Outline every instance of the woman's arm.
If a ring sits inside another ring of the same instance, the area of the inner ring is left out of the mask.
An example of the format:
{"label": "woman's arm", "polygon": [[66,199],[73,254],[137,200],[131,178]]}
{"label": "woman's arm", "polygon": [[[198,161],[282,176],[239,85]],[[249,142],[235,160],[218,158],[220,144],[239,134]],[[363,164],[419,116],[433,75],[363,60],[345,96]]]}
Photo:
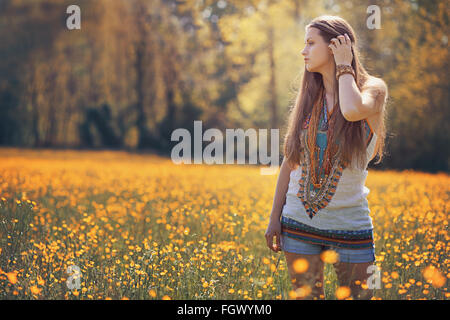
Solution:
{"label": "woman's arm", "polygon": [[[353,75],[347,73],[340,76],[338,80],[339,92],[339,103],[342,114],[347,121],[357,121],[365,119],[374,114],[382,111],[387,95],[387,88],[386,84],[382,79],[374,77],[369,78],[360,92]],[[330,40],[331,44],[329,46],[333,53],[336,65],[342,64],[351,66],[352,58],[353,60],[352,43],[347,33]]]}
{"label": "woman's arm", "polygon": [[285,157],[284,156],[281,166],[280,171],[277,182],[273,203],[272,212],[271,210],[270,220],[275,220],[279,221],[282,213],[282,209],[285,203],[287,190],[288,190],[289,180],[291,170]]}
{"label": "woman's arm", "polygon": [[339,77],[339,103],[341,107],[341,111],[344,117],[348,121],[358,121],[366,118],[376,113],[381,112],[384,105],[387,89],[385,82],[381,79],[373,77],[365,84],[361,92],[357,86],[354,77],[350,74],[344,74]]}

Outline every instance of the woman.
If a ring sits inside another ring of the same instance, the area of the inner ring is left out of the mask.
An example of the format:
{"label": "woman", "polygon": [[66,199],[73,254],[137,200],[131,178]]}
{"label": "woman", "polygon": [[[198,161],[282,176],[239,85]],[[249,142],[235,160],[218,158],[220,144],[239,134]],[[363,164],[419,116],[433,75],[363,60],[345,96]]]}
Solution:
{"label": "woman", "polygon": [[[373,296],[368,279],[372,275],[375,258],[373,236],[373,227],[367,200],[369,190],[365,185],[368,164],[378,153],[380,162],[383,155],[385,132],[384,117],[387,98],[387,86],[383,80],[369,75],[359,61],[355,34],[352,28],[344,19],[334,16],[320,16],[306,26],[305,47],[301,53],[305,59],[305,68],[302,84],[291,112],[284,144],[284,157],[278,179],[270,221],[265,234],[268,247],[275,252],[284,251],[289,273],[297,298],[318,299],[324,298],[323,283],[324,251],[338,254],[334,265],[340,286],[349,287],[352,299],[369,299]],[[306,266],[307,270],[300,270],[299,266]]]}

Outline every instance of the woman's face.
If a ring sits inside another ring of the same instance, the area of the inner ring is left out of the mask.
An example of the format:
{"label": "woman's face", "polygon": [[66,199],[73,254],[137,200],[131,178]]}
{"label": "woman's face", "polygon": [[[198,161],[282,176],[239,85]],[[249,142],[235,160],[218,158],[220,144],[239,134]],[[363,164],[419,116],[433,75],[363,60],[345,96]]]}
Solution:
{"label": "woman's face", "polygon": [[319,29],[313,27],[309,27],[306,32],[305,39],[305,48],[301,52],[305,59],[305,65],[306,69],[310,72],[318,72],[325,66],[334,60],[333,57],[332,50],[328,47],[329,43],[326,43],[323,39],[319,34]]}

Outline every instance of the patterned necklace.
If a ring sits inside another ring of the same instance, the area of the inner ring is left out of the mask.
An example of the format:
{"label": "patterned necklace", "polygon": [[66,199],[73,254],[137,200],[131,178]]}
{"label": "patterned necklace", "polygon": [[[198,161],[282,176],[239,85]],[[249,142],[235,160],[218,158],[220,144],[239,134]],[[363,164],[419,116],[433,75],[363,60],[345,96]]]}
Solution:
{"label": "patterned necklace", "polygon": [[[327,181],[332,167],[332,157],[336,154],[337,150],[337,146],[330,143],[333,133],[334,125],[334,121],[335,117],[332,117],[336,109],[336,104],[335,104],[331,113],[329,115],[326,100],[326,96],[324,91],[322,87],[323,93],[321,96],[323,102],[319,105],[323,105],[323,109],[321,113],[324,117],[324,123],[322,129],[327,131],[327,144],[324,155],[323,164],[323,168],[324,176],[322,177],[321,171],[319,167],[320,161],[320,148],[316,142],[316,130],[313,130],[313,139],[309,139],[309,149],[315,151],[310,153],[311,175],[311,182],[316,189],[320,189],[323,184]],[[332,118],[332,121],[328,120]],[[315,123],[313,120],[313,126]],[[320,118],[319,123],[320,125]]]}

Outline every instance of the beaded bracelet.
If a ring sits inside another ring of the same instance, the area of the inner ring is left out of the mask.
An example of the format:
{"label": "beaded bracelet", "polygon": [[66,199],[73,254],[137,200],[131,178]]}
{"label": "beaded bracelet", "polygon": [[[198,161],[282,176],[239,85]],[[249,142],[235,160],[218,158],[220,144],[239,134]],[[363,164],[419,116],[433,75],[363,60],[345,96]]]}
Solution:
{"label": "beaded bracelet", "polygon": [[336,79],[339,80],[339,77],[343,74],[348,73],[352,74],[355,79],[355,74],[353,69],[351,65],[338,64],[336,68]]}

